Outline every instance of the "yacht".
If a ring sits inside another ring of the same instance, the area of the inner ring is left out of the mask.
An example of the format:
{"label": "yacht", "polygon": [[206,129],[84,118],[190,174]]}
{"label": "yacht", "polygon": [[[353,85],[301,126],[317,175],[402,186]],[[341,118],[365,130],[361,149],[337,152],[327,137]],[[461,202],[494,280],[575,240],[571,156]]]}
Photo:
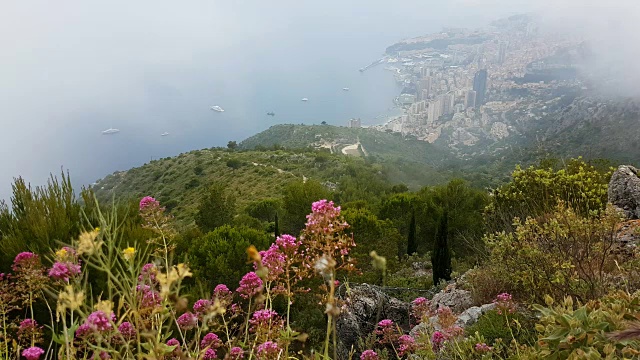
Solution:
{"label": "yacht", "polygon": [[347,91],[351,90],[347,87],[343,87],[345,88],[342,88],[342,90]]}
{"label": "yacht", "polygon": [[271,117],[275,116],[275,113],[273,112],[267,112],[268,117],[269,116],[273,116]]}
{"label": "yacht", "polygon": [[217,105],[209,107],[213,110],[219,112],[224,112],[225,110],[219,106]]}
{"label": "yacht", "polygon": [[305,102],[308,101],[308,98],[304,97],[306,98],[302,98],[301,101]]}
{"label": "yacht", "polygon": [[167,132],[165,132],[160,135],[162,136],[165,137],[163,136],[167,136],[170,134]]}
{"label": "yacht", "polygon": [[111,128],[108,129],[103,131],[102,132],[103,135],[108,135],[118,133],[121,131],[119,129]]}

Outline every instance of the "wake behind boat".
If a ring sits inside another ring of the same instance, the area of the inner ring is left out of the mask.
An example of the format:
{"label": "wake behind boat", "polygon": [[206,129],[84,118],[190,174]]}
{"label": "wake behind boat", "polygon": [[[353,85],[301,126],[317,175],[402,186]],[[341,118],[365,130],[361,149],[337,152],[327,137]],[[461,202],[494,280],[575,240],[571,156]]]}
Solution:
{"label": "wake behind boat", "polygon": [[213,105],[215,106],[211,106],[210,109],[218,112],[224,112],[225,110],[219,106],[217,105]]}
{"label": "wake behind boat", "polygon": [[111,128],[108,129],[103,131],[102,132],[103,135],[108,135],[118,133],[121,131],[119,129]]}

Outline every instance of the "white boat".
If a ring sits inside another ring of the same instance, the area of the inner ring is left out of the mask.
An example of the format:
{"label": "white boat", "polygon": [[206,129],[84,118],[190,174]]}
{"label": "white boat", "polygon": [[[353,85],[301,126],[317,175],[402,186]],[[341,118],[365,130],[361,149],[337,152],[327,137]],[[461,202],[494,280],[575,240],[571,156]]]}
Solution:
{"label": "white boat", "polygon": [[347,91],[351,90],[347,87],[343,87],[345,88],[342,88],[342,90]]}
{"label": "white boat", "polygon": [[163,136],[167,136],[170,134],[167,132],[165,132],[160,135],[162,136],[165,137]]}
{"label": "white boat", "polygon": [[224,112],[225,110],[219,106],[217,105],[209,107],[213,110],[219,112]]}
{"label": "white boat", "polygon": [[111,128],[108,129],[103,131],[102,132],[103,135],[108,135],[118,133],[121,131],[119,129]]}
{"label": "white boat", "polygon": [[305,102],[308,101],[308,98],[304,97],[306,98],[303,98],[300,100]]}

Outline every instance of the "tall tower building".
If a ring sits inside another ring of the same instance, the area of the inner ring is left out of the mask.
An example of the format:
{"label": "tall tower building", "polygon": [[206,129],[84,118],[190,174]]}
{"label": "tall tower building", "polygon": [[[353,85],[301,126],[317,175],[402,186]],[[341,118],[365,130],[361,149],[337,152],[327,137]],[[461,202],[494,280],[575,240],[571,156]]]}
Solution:
{"label": "tall tower building", "polygon": [[503,64],[505,60],[507,47],[507,42],[503,41],[499,43],[498,58],[498,63]]}
{"label": "tall tower building", "polygon": [[465,106],[466,108],[475,107],[476,101],[476,91],[472,90],[470,90],[466,92],[465,97]]}
{"label": "tall tower building", "polygon": [[487,70],[482,69],[475,73],[473,89],[476,93],[475,106],[479,107],[485,103],[486,99],[487,77],[488,77]]}
{"label": "tall tower building", "polygon": [[[431,91],[432,83],[432,78],[431,76],[427,76],[418,81],[418,90],[417,88],[418,95],[421,100],[424,100],[428,98]],[[426,90],[426,96],[425,98],[424,94]]]}

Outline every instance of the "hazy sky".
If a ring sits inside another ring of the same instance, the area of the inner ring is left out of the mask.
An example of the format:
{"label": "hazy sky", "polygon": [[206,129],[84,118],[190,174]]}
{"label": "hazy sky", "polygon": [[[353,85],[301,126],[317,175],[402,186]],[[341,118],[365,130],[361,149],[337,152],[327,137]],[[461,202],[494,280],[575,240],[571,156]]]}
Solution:
{"label": "hazy sky", "polygon": [[[42,184],[50,172],[58,172],[61,166],[71,168],[72,176],[81,163],[78,157],[83,157],[93,166],[78,172],[91,172],[93,180],[116,170],[108,166],[100,167],[109,155],[94,151],[93,144],[75,129],[94,129],[98,132],[111,126],[110,119],[124,116],[140,126],[149,122],[147,105],[165,95],[168,100],[176,90],[171,84],[172,79],[196,78],[203,65],[225,69],[230,61],[242,64],[276,48],[285,56],[303,42],[326,46],[333,43],[339,49],[355,42],[379,42],[378,54],[396,40],[437,30],[442,26],[479,26],[502,16],[540,9],[552,25],[579,32],[594,39],[598,50],[606,51],[602,64],[613,62],[635,69],[639,54],[637,26],[640,15],[636,1],[543,1],[517,0],[406,0],[402,1],[296,0],[263,0],[121,1],[35,1],[3,1],[0,7],[0,119],[2,126],[0,135],[0,198],[8,198],[11,178],[20,175],[35,184]],[[239,71],[238,82],[250,82],[250,76]],[[326,57],[332,58],[340,55],[326,48]],[[238,128],[230,127],[229,133],[239,132]],[[150,84],[157,84],[150,92]]]}

